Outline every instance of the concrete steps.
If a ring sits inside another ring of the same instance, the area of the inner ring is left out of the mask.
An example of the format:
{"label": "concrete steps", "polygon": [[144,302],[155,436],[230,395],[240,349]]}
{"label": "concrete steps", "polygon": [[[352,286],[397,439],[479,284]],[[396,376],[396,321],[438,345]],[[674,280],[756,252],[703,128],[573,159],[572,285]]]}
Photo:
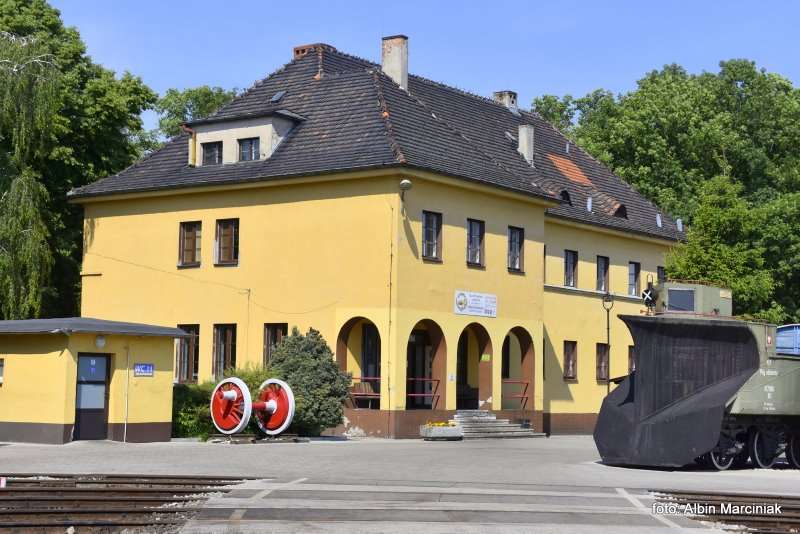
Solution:
{"label": "concrete steps", "polygon": [[464,439],[530,438],[544,436],[544,434],[538,433],[529,428],[524,428],[519,424],[512,423],[507,419],[497,419],[494,413],[487,410],[458,410],[450,422],[459,425],[462,429]]}

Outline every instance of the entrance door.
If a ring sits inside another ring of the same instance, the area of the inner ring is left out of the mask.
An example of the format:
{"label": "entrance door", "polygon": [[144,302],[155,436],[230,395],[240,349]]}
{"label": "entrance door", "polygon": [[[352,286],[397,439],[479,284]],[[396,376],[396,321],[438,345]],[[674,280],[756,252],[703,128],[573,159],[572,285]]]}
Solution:
{"label": "entrance door", "polygon": [[426,331],[415,330],[410,334],[407,350],[407,400],[406,405],[407,409],[431,409],[433,400],[431,396],[433,385],[429,380],[432,375],[432,348]]}
{"label": "entrance door", "polygon": [[79,354],[78,363],[74,440],[99,440],[107,438],[108,416],[108,396],[109,356],[97,354]]}
{"label": "entrance door", "polygon": [[[369,385],[371,393],[375,393],[380,394],[380,338],[376,326],[372,324],[363,323],[362,328],[362,349],[361,362],[362,382]],[[371,397],[367,399],[369,408],[380,409],[380,399]],[[365,381],[363,377],[369,378]]]}
{"label": "entrance door", "polygon": [[469,338],[468,331],[464,330],[460,336],[457,349],[457,378],[456,391],[457,409],[478,409],[478,392],[477,388],[471,387],[468,382],[469,352]]}

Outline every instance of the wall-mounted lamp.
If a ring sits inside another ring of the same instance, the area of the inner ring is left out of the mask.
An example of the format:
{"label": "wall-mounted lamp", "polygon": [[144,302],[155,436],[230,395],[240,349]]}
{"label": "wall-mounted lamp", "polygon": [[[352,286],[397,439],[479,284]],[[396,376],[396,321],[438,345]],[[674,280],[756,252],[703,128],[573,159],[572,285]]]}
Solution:
{"label": "wall-mounted lamp", "polygon": [[101,349],[105,347],[106,343],[106,339],[104,335],[97,335],[95,339],[95,344],[96,348]]}
{"label": "wall-mounted lamp", "polygon": [[400,181],[399,186],[400,191],[401,201],[404,201],[404,195],[406,191],[410,190],[413,186],[412,181],[408,179],[404,179]]}

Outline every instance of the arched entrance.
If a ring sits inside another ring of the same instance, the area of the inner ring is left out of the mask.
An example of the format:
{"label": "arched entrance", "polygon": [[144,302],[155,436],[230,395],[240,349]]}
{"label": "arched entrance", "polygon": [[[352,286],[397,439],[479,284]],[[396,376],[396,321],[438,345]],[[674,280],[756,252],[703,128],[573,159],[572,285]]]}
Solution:
{"label": "arched entrance", "polygon": [[458,409],[490,409],[492,393],[492,347],[491,340],[485,328],[477,323],[470,323],[462,332],[459,338],[457,354],[457,364],[456,405]]}
{"label": "arched entrance", "polygon": [[349,402],[351,408],[380,409],[381,345],[380,335],[376,326],[372,321],[363,317],[356,317],[347,321],[342,327],[337,338],[336,353],[336,361],[340,368],[353,376]]}
{"label": "arched entrance", "polygon": [[446,367],[446,343],[441,329],[434,321],[426,319],[416,323],[409,336],[407,348],[406,385],[406,409],[443,409],[445,405]]}
{"label": "arched entrance", "polygon": [[502,408],[512,410],[524,410],[533,411],[534,363],[534,350],[532,338],[526,330],[520,327],[510,329],[504,340],[502,351]]}

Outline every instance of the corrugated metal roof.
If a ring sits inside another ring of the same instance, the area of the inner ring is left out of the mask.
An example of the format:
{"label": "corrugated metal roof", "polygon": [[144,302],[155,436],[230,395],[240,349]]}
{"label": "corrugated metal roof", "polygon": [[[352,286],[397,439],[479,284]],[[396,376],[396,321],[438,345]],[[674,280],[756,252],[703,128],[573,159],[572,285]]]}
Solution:
{"label": "corrugated metal roof", "polygon": [[61,318],[0,321],[0,334],[35,334],[44,333],[59,334],[82,333],[116,335],[170,337],[188,337],[187,333],[180,329],[171,327],[165,327],[154,325],[113,321],[82,317],[74,317],[70,318]]}

